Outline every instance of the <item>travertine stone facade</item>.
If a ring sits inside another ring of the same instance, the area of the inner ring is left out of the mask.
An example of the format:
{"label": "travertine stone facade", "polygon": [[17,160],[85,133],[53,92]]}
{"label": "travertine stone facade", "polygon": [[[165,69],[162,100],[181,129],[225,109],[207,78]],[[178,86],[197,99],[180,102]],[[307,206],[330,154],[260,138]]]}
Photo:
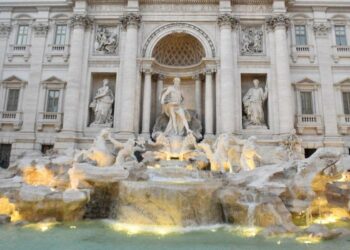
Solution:
{"label": "travertine stone facade", "polygon": [[[185,108],[196,112],[202,123],[204,138],[224,133],[232,133],[243,138],[256,134],[259,143],[276,144],[294,128],[303,140],[303,147],[311,149],[326,146],[336,147],[347,153],[350,144],[350,0],[188,0],[34,0],[29,2],[22,0],[0,0],[0,145],[0,149],[11,147],[11,159],[27,150],[40,150],[50,145],[58,149],[73,147],[84,148],[100,130],[99,126],[93,125],[94,113],[91,103],[100,96],[97,90],[103,90],[103,82],[109,83],[115,99],[111,108],[106,107],[113,118],[108,124],[117,139],[125,139],[131,136],[150,136],[157,117],[161,112],[159,97],[163,88],[171,84],[174,77],[181,77]],[[244,126],[245,113],[242,99],[247,90],[253,87],[253,79],[259,79],[261,86],[269,92],[263,108],[266,125],[249,127]]]}

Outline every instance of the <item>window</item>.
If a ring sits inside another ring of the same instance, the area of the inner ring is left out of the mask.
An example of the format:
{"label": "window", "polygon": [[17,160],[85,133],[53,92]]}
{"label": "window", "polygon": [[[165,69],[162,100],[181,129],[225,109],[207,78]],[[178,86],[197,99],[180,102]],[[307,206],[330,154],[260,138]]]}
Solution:
{"label": "window", "polygon": [[11,148],[11,144],[0,144],[0,167],[3,168],[8,168],[10,162]]}
{"label": "window", "polygon": [[296,45],[307,45],[307,41],[306,26],[304,25],[296,25],[295,27],[295,31]]}
{"label": "window", "polygon": [[18,107],[19,95],[20,90],[18,89],[9,89],[8,94],[7,104],[6,111],[17,111]]}
{"label": "window", "polygon": [[338,46],[347,46],[346,29],[344,25],[338,25],[336,26],[335,27],[336,44]]}
{"label": "window", "polygon": [[27,25],[20,25],[18,29],[17,39],[16,44],[19,45],[27,45],[28,35],[29,26]]}
{"label": "window", "polygon": [[65,45],[66,39],[67,25],[57,25],[56,28],[55,39],[54,44],[57,45]]}
{"label": "window", "polygon": [[343,100],[344,114],[350,115],[350,92],[343,92]]}
{"label": "window", "polygon": [[304,154],[306,159],[312,156],[317,150],[316,148],[305,148],[304,150]]}
{"label": "window", "polygon": [[59,96],[60,91],[58,90],[48,90],[47,103],[46,112],[58,112]]}
{"label": "window", "polygon": [[300,92],[301,100],[301,110],[302,114],[312,114],[314,113],[313,109],[313,105],[312,92],[308,91],[302,91]]}
{"label": "window", "polygon": [[54,149],[54,145],[50,144],[42,144],[41,147],[41,152],[45,155],[47,154]]}

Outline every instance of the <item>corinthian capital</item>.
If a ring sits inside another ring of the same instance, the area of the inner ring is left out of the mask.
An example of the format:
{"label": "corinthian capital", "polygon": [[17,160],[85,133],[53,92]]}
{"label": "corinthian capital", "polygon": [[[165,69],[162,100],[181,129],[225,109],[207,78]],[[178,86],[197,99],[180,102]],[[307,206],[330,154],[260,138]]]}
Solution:
{"label": "corinthian capital", "polygon": [[90,25],[91,25],[92,21],[88,16],[84,15],[75,15],[70,18],[70,25],[73,27],[82,27],[84,28]]}
{"label": "corinthian capital", "polygon": [[320,23],[314,23],[313,27],[314,33],[315,31],[316,36],[327,36],[330,29],[330,25],[328,23],[324,22]]}
{"label": "corinthian capital", "polygon": [[141,21],[142,16],[136,13],[129,13],[125,15],[120,19],[120,20],[122,24],[125,29],[129,26],[136,26],[138,28],[141,22]]}
{"label": "corinthian capital", "polygon": [[239,22],[238,19],[237,19],[231,15],[227,13],[219,15],[217,20],[218,24],[220,27],[224,26],[228,26],[228,25],[232,28],[234,28],[238,23]]}
{"label": "corinthian capital", "polygon": [[266,21],[268,26],[269,26],[273,29],[279,26],[284,26],[282,27],[288,28],[289,24],[290,24],[290,20],[287,16],[283,14],[278,14],[280,15],[272,16],[268,17]]}
{"label": "corinthian capital", "polygon": [[12,28],[10,24],[8,23],[0,23],[0,37],[7,37],[10,33]]}
{"label": "corinthian capital", "polygon": [[38,22],[39,23],[34,23],[32,27],[33,27],[34,33],[37,36],[46,36],[47,33],[49,29],[49,27],[48,23]]}

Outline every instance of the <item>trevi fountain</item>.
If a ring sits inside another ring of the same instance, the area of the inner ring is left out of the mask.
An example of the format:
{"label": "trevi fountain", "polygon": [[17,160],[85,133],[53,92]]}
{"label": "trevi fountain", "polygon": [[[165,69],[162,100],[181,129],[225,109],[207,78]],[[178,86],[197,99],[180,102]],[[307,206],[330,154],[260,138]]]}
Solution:
{"label": "trevi fountain", "polygon": [[[173,84],[163,89],[159,97],[163,111],[156,121],[151,137],[139,137],[121,141],[114,138],[108,126],[102,129],[88,150],[67,149],[64,154],[52,150],[44,155],[33,153],[24,154],[6,170],[0,171],[0,221],[7,230],[1,232],[2,246],[15,246],[19,249],[35,249],[29,244],[34,244],[36,249],[76,249],[74,241],[83,249],[94,249],[99,241],[107,249],[158,249],[273,249],[280,247],[287,249],[304,249],[306,243],[309,249],[328,249],[331,245],[338,249],[348,249],[350,232],[350,157],[328,148],[322,148],[306,160],[301,152],[301,140],[293,130],[277,146],[269,147],[258,145],[256,136],[252,136],[247,139],[241,139],[230,134],[222,134],[217,137],[202,138],[200,122],[196,113],[187,111],[183,105],[184,99],[180,89],[181,78],[174,78]],[[247,116],[245,123],[255,126],[264,126],[262,105],[268,94],[268,88],[260,89],[258,80],[254,80],[254,87],[248,91],[243,100]],[[112,96],[106,79],[91,105],[96,114],[94,124],[109,124]],[[21,238],[15,245],[11,235],[17,230]],[[214,245],[208,240],[213,236],[218,242]],[[38,233],[43,234],[38,241],[34,240]]]}

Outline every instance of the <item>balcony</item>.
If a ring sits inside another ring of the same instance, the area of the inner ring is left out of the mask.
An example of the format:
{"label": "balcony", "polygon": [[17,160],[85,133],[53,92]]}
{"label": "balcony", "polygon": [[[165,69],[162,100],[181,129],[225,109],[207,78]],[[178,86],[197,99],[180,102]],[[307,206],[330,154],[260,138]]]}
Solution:
{"label": "balcony", "polygon": [[13,129],[16,130],[20,130],[21,127],[23,123],[22,112],[14,111],[1,111],[0,114],[0,128],[1,130],[3,126],[8,125],[13,126]]}
{"label": "balcony", "polygon": [[7,57],[9,62],[12,62],[14,57],[23,57],[24,61],[27,62],[28,62],[30,55],[30,45],[13,45],[15,44],[9,46],[9,49],[10,47],[8,54],[7,52]]}
{"label": "balcony", "polygon": [[53,57],[62,57],[65,63],[66,61],[67,63],[69,56],[69,48],[70,46],[66,44],[67,45],[58,45],[52,44],[48,46],[48,51],[46,54],[46,58],[48,62],[51,62]]}
{"label": "balcony", "polygon": [[299,134],[303,134],[308,133],[314,131],[318,134],[322,134],[324,130],[324,124],[323,126],[322,116],[313,114],[308,115],[302,114],[304,115],[297,115],[296,119],[297,121],[296,128],[297,126],[297,131]]}
{"label": "balcony", "polygon": [[340,133],[344,135],[349,134],[350,126],[350,116],[349,114],[345,114],[343,115],[338,115],[338,126]]}
{"label": "balcony", "polygon": [[350,46],[332,46],[332,56],[334,60],[336,63],[340,61],[338,60],[341,58],[350,58]]}
{"label": "balcony", "polygon": [[292,46],[292,54],[291,56],[294,63],[297,63],[299,57],[300,58],[308,58],[310,62],[310,63],[314,63],[315,59],[315,55],[314,46],[310,45],[296,45]]}
{"label": "balcony", "polygon": [[63,115],[62,113],[54,112],[40,112],[39,114],[39,118],[37,123],[37,127],[38,131],[43,131],[44,127],[53,127],[57,133],[58,132],[61,130],[62,126],[63,119]]}

